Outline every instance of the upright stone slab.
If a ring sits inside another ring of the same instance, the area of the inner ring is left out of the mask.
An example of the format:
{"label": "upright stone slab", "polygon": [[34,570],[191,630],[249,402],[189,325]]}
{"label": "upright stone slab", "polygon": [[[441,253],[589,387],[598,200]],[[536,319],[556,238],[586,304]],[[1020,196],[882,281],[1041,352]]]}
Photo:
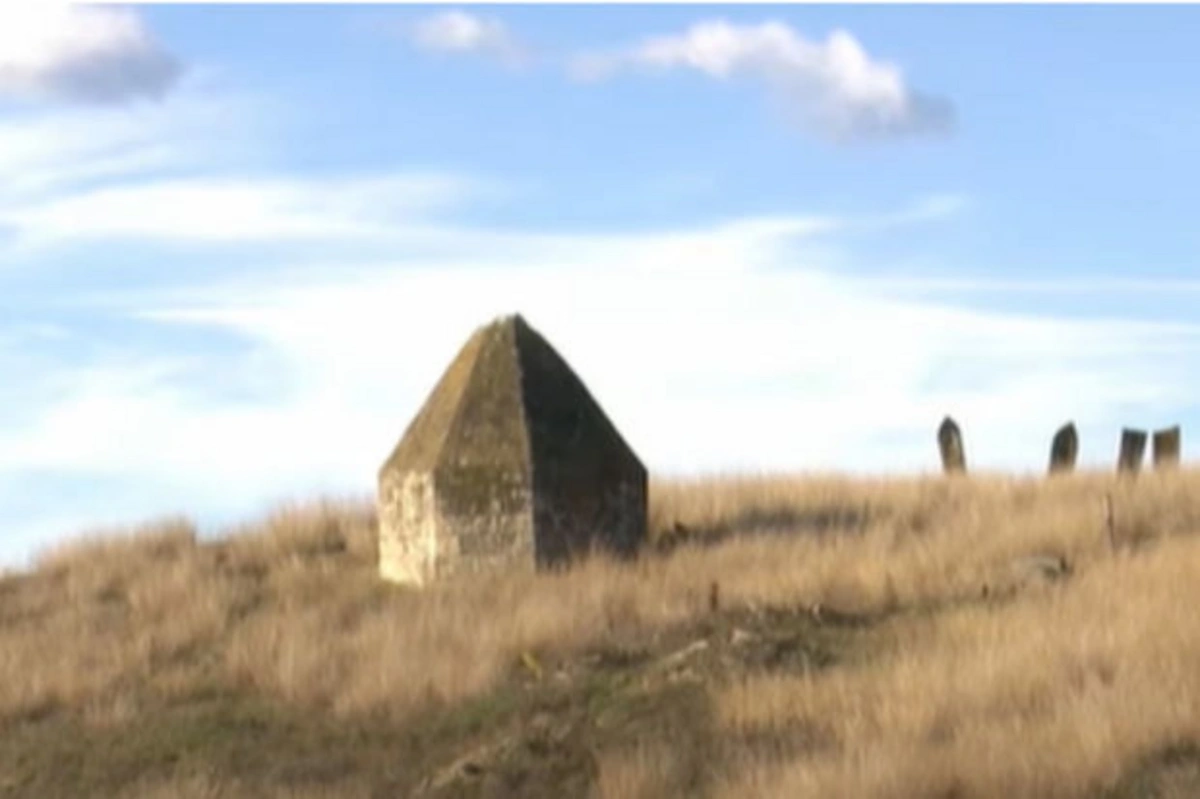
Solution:
{"label": "upright stone slab", "polygon": [[1163,469],[1177,467],[1180,461],[1181,445],[1181,427],[1177,425],[1172,427],[1155,431],[1153,435],[1153,464],[1156,469]]}
{"label": "upright stone slab", "polygon": [[1078,451],[1078,436],[1076,428],[1073,422],[1069,422],[1058,429],[1053,438],[1051,447],[1049,469],[1050,474],[1073,472],[1076,463]]}
{"label": "upright stone slab", "polygon": [[1135,474],[1139,472],[1143,461],[1147,442],[1147,433],[1141,430],[1122,428],[1118,461],[1118,471],[1122,473]]}
{"label": "upright stone slab", "polygon": [[950,474],[965,472],[966,468],[965,454],[961,431],[956,422],[951,417],[946,416],[938,428],[937,439],[944,472]]}
{"label": "upright stone slab", "polygon": [[477,329],[452,362],[381,469],[378,478],[380,575],[390,581],[419,587],[447,574],[525,563],[543,567],[558,565],[594,548],[625,556],[636,554],[646,537],[647,474],[645,468],[566,362],[524,319],[514,314]]}

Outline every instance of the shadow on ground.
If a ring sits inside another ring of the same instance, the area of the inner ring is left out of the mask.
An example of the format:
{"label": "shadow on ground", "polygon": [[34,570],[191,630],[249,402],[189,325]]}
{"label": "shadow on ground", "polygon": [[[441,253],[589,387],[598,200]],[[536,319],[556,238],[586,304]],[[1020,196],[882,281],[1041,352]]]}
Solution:
{"label": "shadow on ground", "polygon": [[754,508],[717,524],[703,525],[689,525],[676,521],[667,529],[659,531],[653,538],[655,551],[660,554],[668,554],[681,546],[715,546],[736,537],[798,535],[826,536],[832,534],[863,534],[871,517],[870,509],[866,506],[855,508],[842,505],[801,509],[789,506]]}

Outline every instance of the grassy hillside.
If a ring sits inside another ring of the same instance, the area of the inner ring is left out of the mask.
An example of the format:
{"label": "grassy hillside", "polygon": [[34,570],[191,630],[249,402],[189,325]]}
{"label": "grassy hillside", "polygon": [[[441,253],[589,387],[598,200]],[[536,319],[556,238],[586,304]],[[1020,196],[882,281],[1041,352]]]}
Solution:
{"label": "grassy hillside", "polygon": [[0,797],[230,797],[705,796],[716,797],[1179,797],[1200,795],[1200,502],[1200,470],[1119,480],[1104,474],[1028,480],[993,476],[872,481],[830,478],[721,480],[651,486],[656,547],[633,566],[596,561],[560,574],[515,573],[447,582],[417,594],[377,580],[370,505],[328,502],[284,510],[213,542],[199,542],[186,520],[78,541],[42,556],[34,571],[0,580]]}

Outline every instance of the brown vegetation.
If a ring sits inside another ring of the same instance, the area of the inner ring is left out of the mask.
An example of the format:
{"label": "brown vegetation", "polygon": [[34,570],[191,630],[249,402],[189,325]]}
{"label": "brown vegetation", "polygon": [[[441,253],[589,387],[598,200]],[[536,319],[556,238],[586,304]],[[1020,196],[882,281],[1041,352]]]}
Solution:
{"label": "brown vegetation", "polygon": [[[630,565],[597,560],[561,573],[515,572],[439,583],[417,592],[378,579],[375,521],[368,502],[329,502],[280,510],[259,524],[204,542],[184,519],[74,542],[41,556],[34,571],[0,579],[0,796],[557,796],[651,796],[1060,797],[1194,795],[1200,789],[1191,746],[1200,744],[1200,616],[1192,612],[1200,567],[1200,472],[1184,469],[1123,479],[1080,473],[1047,480],[976,475],[968,479],[733,478],[651,484],[651,526],[658,536],[682,529],[685,543]],[[1070,566],[1062,575],[1033,579],[1031,555]],[[1105,495],[1112,496],[1112,536],[1105,519]]]}

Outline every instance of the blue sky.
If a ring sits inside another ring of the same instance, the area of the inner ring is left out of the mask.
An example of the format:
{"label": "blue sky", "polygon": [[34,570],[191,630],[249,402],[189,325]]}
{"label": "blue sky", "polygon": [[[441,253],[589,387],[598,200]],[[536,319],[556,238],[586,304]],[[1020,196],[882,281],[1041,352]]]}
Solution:
{"label": "blue sky", "polygon": [[756,470],[914,473],[937,468],[933,431],[945,412],[962,422],[972,466],[1021,472],[1043,470],[1053,429],[1070,418],[1080,427],[1084,465],[1112,466],[1120,427],[1183,424],[1185,458],[1200,417],[1200,60],[1193,55],[1200,10],[1191,7],[1031,6],[59,6],[0,6],[0,519],[0,565],[17,565],[62,538],[182,512],[213,531],[293,498],[371,494],[376,470],[454,353],[479,323],[519,310],[568,358],[655,474]]}

